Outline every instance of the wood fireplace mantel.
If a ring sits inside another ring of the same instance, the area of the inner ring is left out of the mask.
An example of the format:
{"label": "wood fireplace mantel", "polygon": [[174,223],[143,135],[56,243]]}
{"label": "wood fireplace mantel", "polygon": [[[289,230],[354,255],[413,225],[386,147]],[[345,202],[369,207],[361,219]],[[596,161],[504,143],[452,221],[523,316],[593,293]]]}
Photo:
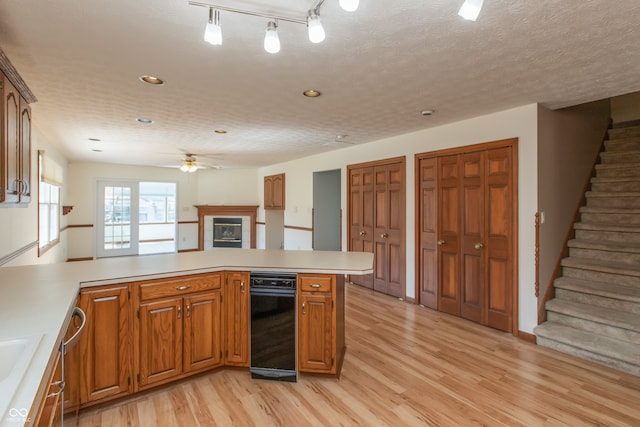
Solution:
{"label": "wood fireplace mantel", "polygon": [[257,209],[259,205],[205,205],[195,205],[198,211],[198,250],[204,250],[204,220],[205,216],[249,216],[251,223],[251,248],[256,248],[256,225]]}

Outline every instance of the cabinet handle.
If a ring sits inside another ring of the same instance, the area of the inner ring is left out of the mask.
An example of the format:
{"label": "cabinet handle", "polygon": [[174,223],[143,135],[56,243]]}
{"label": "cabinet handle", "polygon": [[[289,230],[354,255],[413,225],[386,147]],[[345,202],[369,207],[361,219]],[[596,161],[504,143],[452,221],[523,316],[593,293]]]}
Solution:
{"label": "cabinet handle", "polygon": [[242,294],[246,293],[245,292],[245,284],[243,280],[240,285],[240,289]]}
{"label": "cabinet handle", "polygon": [[189,303],[186,307],[186,316],[187,318],[190,317],[190,305]]}
{"label": "cabinet handle", "polygon": [[321,287],[321,285],[317,283],[312,283],[314,284],[310,284],[311,289],[312,288],[316,288],[316,289]]}
{"label": "cabinet handle", "polygon": [[302,303],[302,314],[305,315],[306,313],[305,307],[305,303]]}
{"label": "cabinet handle", "polygon": [[187,290],[190,289],[190,285],[182,285],[184,286],[180,286],[176,288],[176,290],[181,291]]}
{"label": "cabinet handle", "polygon": [[446,243],[445,240],[438,240],[437,243],[437,245],[441,246],[445,244]]}
{"label": "cabinet handle", "polygon": [[181,305],[178,305],[177,308],[177,318],[180,319],[181,317]]}
{"label": "cabinet handle", "polygon": [[46,397],[54,397],[60,395],[64,390],[65,386],[65,382],[62,380],[60,381],[58,381],[51,383],[51,386],[58,386],[59,388],[60,389],[56,392],[50,394]]}

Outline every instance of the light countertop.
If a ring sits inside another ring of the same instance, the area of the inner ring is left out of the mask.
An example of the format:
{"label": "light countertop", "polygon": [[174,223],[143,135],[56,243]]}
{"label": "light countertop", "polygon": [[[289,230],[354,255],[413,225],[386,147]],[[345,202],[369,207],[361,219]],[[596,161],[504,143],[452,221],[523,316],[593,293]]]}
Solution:
{"label": "light countertop", "polygon": [[277,271],[288,272],[363,275],[373,273],[373,254],[356,252],[262,250],[256,249],[223,249],[219,250],[131,257],[107,258],[90,261],[0,268],[0,342],[19,337],[38,337],[40,342],[17,388],[7,389],[6,381],[0,381],[0,396],[12,395],[8,404],[0,405],[0,426],[20,426],[26,421],[23,416],[44,393],[43,379],[50,376],[54,358],[65,331],[80,288],[136,280],[219,271]]}

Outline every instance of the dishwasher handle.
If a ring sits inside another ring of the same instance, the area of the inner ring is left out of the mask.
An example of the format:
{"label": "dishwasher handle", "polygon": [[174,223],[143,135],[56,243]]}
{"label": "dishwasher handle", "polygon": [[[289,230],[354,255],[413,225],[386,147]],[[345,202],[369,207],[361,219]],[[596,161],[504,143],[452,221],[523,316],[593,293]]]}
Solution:
{"label": "dishwasher handle", "polygon": [[76,316],[80,318],[81,322],[79,327],[77,331],[66,341],[63,344],[64,350],[65,355],[68,348],[71,348],[77,341],[80,337],[86,324],[86,315],[83,310],[79,307],[75,307],[72,313],[72,319]]}

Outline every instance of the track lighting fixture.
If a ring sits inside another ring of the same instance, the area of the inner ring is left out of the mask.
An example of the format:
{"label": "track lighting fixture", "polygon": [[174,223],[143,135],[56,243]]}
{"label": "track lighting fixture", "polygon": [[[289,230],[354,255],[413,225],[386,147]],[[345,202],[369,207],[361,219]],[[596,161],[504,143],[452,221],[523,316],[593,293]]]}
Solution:
{"label": "track lighting fixture", "polygon": [[264,49],[269,53],[278,53],[280,50],[280,42],[277,29],[277,21],[269,21],[265,32],[264,45]]}
{"label": "track lighting fixture", "polygon": [[308,11],[307,21],[308,33],[309,40],[313,43],[319,43],[325,40],[325,32],[320,20],[320,17],[317,11],[312,9]]}
{"label": "track lighting fixture", "polygon": [[210,7],[209,10],[209,20],[206,26],[204,36],[204,40],[209,43],[213,45],[222,45],[222,32],[221,27],[219,23],[219,17],[220,11]]}
{"label": "track lighting fixture", "polygon": [[461,17],[467,20],[476,21],[483,5],[483,0],[465,0],[458,13]]}
{"label": "track lighting fixture", "polygon": [[[278,34],[278,22],[282,21],[299,24],[306,25],[310,42],[319,43],[325,40],[325,32],[320,19],[320,10],[325,0],[316,0],[314,4],[308,11],[305,18],[295,18],[254,11],[238,9],[226,6],[216,5],[193,0],[189,0],[190,5],[209,8],[209,20],[205,30],[204,38],[206,42],[216,45],[222,45],[222,33],[219,21],[220,10],[228,12],[265,18],[269,20],[265,31],[264,48],[268,53],[276,53],[280,51],[280,42]],[[478,17],[483,4],[483,0],[465,0],[458,14],[465,19],[475,21]],[[350,12],[357,10],[359,5],[359,0],[339,0],[340,8]]]}
{"label": "track lighting fixture", "polygon": [[351,12],[356,11],[359,5],[359,0],[340,0],[339,3],[342,8],[346,11]]}

